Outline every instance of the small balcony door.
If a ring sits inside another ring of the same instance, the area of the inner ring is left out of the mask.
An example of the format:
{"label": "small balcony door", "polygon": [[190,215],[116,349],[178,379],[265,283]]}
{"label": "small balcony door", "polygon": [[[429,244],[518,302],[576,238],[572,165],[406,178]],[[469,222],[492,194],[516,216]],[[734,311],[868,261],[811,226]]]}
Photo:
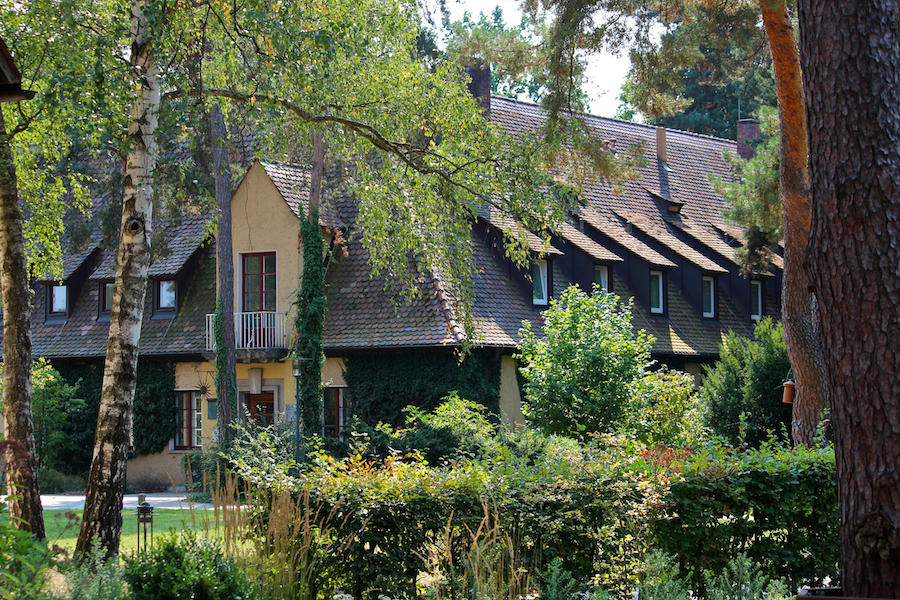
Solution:
{"label": "small balcony door", "polygon": [[276,256],[274,252],[264,253],[243,254],[241,264],[242,297],[241,306],[242,313],[240,339],[248,341],[250,347],[265,348],[274,346],[276,334],[273,320],[259,313],[276,311]]}

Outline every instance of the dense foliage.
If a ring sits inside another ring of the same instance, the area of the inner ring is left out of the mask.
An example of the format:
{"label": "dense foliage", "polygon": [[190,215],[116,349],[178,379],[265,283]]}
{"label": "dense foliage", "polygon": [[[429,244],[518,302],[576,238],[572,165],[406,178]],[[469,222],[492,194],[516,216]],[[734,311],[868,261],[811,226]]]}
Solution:
{"label": "dense foliage", "polygon": [[[21,598],[31,600],[49,600],[53,597],[46,589],[44,578],[53,565],[52,555],[45,542],[35,540],[30,533],[16,528],[10,523],[6,502],[0,502],[0,598]],[[3,446],[4,442],[0,442],[0,449],[7,450]]]}
{"label": "dense foliage", "polygon": [[[84,401],[76,397],[77,388],[67,383],[56,369],[45,359],[41,358],[32,364],[32,408],[37,469],[62,469],[67,462],[70,454],[76,449],[76,443],[65,431],[67,423],[84,410]],[[2,373],[2,364],[0,364],[0,373]]]}
{"label": "dense foliage", "polygon": [[479,551],[482,561],[499,561],[529,575],[532,586],[548,585],[551,571],[574,578],[580,591],[591,589],[590,580],[616,595],[629,594],[642,578],[639,568],[650,550],[658,547],[675,556],[692,590],[701,595],[707,584],[703,571],[719,578],[745,554],[765,577],[789,580],[792,585],[821,582],[821,576],[836,577],[838,549],[834,461],[831,449],[784,449],[768,445],[749,453],[715,445],[689,452],[625,442],[618,437],[604,437],[587,444],[560,437],[545,437],[533,452],[521,453],[515,445],[495,435],[488,450],[437,469],[413,457],[392,456],[377,460],[367,459],[365,446],[341,460],[315,451],[309,467],[296,480],[274,454],[238,469],[255,494],[253,503],[266,516],[277,492],[289,490],[309,505],[305,514],[319,519],[318,531],[327,532],[309,552],[314,554],[316,590],[344,590],[353,598],[368,598],[391,589],[391,598],[414,598],[422,592],[419,573],[432,573],[432,593],[449,598],[454,578]]}
{"label": "dense foliage", "polygon": [[540,336],[526,322],[521,332],[520,372],[525,378],[523,409],[530,422],[546,433],[564,435],[585,439],[589,434],[621,431],[649,443],[683,445],[698,434],[695,417],[696,403],[692,380],[684,374],[665,370],[651,371],[650,351],[654,340],[643,331],[635,332],[632,327],[631,305],[620,303],[619,298],[596,288],[590,296],[573,285],[545,311],[543,331]]}
{"label": "dense foliage", "polygon": [[727,336],[720,349],[720,360],[711,367],[707,367],[700,393],[702,408],[702,420],[707,427],[733,444],[745,443],[756,448],[773,432],[779,434],[790,430],[791,406],[782,402],[782,384],[790,374],[790,362],[787,354],[782,323],[774,324],[771,319],[765,319],[756,326],[754,340],[748,340],[731,333]]}
{"label": "dense foliage", "polygon": [[543,335],[538,335],[527,322],[523,326],[520,359],[524,364],[521,371],[527,381],[523,406],[527,418],[547,433],[583,437],[586,433],[607,432],[622,424],[629,413],[634,384],[644,377],[650,361],[650,351],[654,340],[644,332],[633,333],[631,307],[620,303],[618,297],[596,288],[591,296],[572,285],[544,311]]}
{"label": "dense foliage", "polygon": [[778,114],[776,109],[764,108],[759,111],[762,136],[755,148],[755,156],[748,160],[729,154],[725,157],[734,169],[734,181],[724,182],[719,178],[714,178],[712,182],[717,192],[723,195],[728,202],[728,207],[725,213],[727,219],[742,228],[747,238],[747,243],[737,250],[743,272],[766,272],[772,265],[772,258],[779,250],[778,245],[784,238],[784,220],[780,182],[780,144],[778,134]]}
{"label": "dense foliage", "polygon": [[350,355],[344,365],[344,377],[351,394],[350,403],[355,416],[373,426],[381,422],[399,427],[404,425],[403,407],[412,405],[427,411],[434,409],[447,394],[455,391],[462,397],[485,406],[491,414],[499,414],[500,360],[489,350],[472,350],[461,363],[458,356],[451,349],[394,353],[378,353]]}
{"label": "dense foliage", "polygon": [[302,280],[296,304],[295,327],[295,339],[292,344],[293,356],[302,358],[300,366],[300,385],[298,403],[300,410],[297,416],[305,432],[320,432],[322,427],[321,418],[321,371],[324,360],[324,353],[322,340],[327,299],[326,300],[324,279],[325,273],[324,262],[325,247],[317,209],[311,207],[309,218],[301,213],[300,220],[301,237],[303,248],[303,269]]}
{"label": "dense foliage", "polygon": [[[60,424],[59,434],[67,441],[67,452],[55,468],[67,474],[86,474],[91,462],[103,374],[102,361],[54,361],[53,365],[67,385],[76,387],[76,394],[82,401],[74,405],[77,409],[68,411],[65,421]],[[154,454],[165,448],[172,437],[176,424],[174,389],[175,385],[175,364],[168,361],[143,358],[138,362],[137,383],[135,392],[134,435],[135,454]]]}
{"label": "dense foliage", "polygon": [[252,587],[247,578],[234,563],[225,557],[216,542],[197,536],[191,532],[184,531],[179,534],[172,532],[158,536],[153,549],[125,559],[125,580],[130,586],[133,600],[181,600],[187,598],[210,600],[249,600],[255,597]]}
{"label": "dense foliage", "polygon": [[678,557],[682,567],[691,575],[692,589],[703,589],[703,569],[719,573],[737,553],[744,553],[755,563],[763,565],[766,575],[790,581],[794,589],[802,583],[822,584],[825,577],[837,582],[840,557],[837,533],[839,525],[833,451],[798,447],[792,450],[766,446],[744,453],[712,448],[680,463],[678,478],[673,478],[663,499],[665,517],[656,523],[656,539],[662,549]]}

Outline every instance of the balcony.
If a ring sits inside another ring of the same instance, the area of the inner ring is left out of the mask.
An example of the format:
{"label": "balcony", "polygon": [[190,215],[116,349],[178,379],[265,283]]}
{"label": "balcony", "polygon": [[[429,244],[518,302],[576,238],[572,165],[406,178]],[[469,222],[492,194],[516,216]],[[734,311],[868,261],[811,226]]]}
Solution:
{"label": "balcony", "polygon": [[[270,311],[234,312],[236,358],[240,362],[264,362],[283,359],[288,354],[287,327],[287,314]],[[206,314],[206,348],[210,353],[216,350],[214,327],[215,314]]]}

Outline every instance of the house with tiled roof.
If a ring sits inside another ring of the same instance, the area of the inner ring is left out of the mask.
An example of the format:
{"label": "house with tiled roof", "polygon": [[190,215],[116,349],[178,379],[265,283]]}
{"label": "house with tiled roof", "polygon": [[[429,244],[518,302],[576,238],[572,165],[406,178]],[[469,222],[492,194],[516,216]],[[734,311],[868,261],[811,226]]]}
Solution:
{"label": "house with tiled roof", "polygon": [[[781,275],[777,261],[771,272],[742,276],[738,267],[739,232],[722,220],[723,199],[714,189],[709,176],[733,177],[722,152],[737,149],[733,141],[586,116],[588,126],[612,148],[644,147],[646,159],[637,179],[620,182],[589,180],[582,191],[583,202],[548,240],[526,231],[531,267],[521,270],[504,255],[502,234],[522,225],[486,207],[479,212],[471,232],[477,271],[474,281],[475,366],[459,371],[456,354],[464,341],[451,289],[437,273],[420,280],[417,298],[401,298],[383,276],[373,276],[366,251],[355,230],[356,208],[351,198],[336,192],[327,196],[319,220],[328,247],[323,375],[324,434],[336,436],[365,402],[385,405],[402,422],[401,407],[409,403],[428,402],[453,389],[468,388],[508,423],[523,422],[514,354],[523,320],[540,330],[542,311],[571,283],[590,291],[594,283],[634,303],[634,326],[654,335],[653,356],[660,362],[696,375],[718,356],[719,345],[729,330],[750,337],[755,322],[765,315],[778,316]],[[286,423],[295,420],[295,383],[290,357],[294,302],[303,267],[299,222],[308,213],[309,171],[303,167],[253,162],[234,193],[231,205],[238,391],[241,413],[260,423]],[[216,296],[216,241],[208,215],[188,215],[158,220],[141,339],[141,356],[173,364],[174,432],[163,450],[134,457],[129,464],[129,481],[164,479],[181,484],[181,456],[215,441],[218,407],[215,391],[213,316]],[[104,248],[97,218],[80,246],[71,248],[64,259],[62,276],[36,282],[33,320],[35,356],[45,356],[60,365],[75,362],[103,365],[114,281],[114,253]],[[539,130],[544,120],[540,108],[530,104],[494,98],[482,103],[488,119],[514,133]],[[443,369],[430,380],[425,377],[433,364]]]}
{"label": "house with tiled roof", "polygon": [[[742,275],[736,250],[741,246],[740,231],[724,221],[725,199],[715,191],[712,177],[731,182],[733,173],[723,154],[749,148],[745,139],[735,141],[587,115],[583,117],[592,134],[606,141],[612,152],[638,147],[643,149],[643,165],[637,164],[638,178],[613,182],[597,178],[587,180],[580,194],[585,205],[574,210],[550,244],[563,255],[548,255],[535,260],[546,268],[556,295],[569,284],[576,284],[588,291],[594,282],[625,299],[634,298],[634,326],[647,331],[656,338],[652,355],[663,364],[697,375],[718,356],[719,345],[729,330],[750,337],[756,322],[764,316],[780,317],[781,257],[775,256],[772,271]],[[489,103],[481,102],[491,120],[513,134],[539,131],[545,121],[541,109],[533,104],[492,97]],[[751,122],[738,130],[745,138],[759,135]]]}

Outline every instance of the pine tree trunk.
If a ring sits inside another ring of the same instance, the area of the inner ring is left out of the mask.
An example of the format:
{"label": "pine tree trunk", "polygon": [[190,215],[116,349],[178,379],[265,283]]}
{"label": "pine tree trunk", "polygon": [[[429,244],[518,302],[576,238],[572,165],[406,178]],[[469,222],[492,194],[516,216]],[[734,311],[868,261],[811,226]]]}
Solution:
{"label": "pine tree trunk", "polygon": [[900,146],[900,45],[897,38],[898,7],[896,1],[802,0],[799,5],[803,75],[807,98],[813,207],[809,255],[812,280],[819,303],[826,362],[830,372],[841,523],[842,583],[846,596],[900,598],[900,270],[900,156],[897,151]]}
{"label": "pine tree trunk", "polygon": [[140,335],[150,259],[150,244],[152,228],[152,178],[156,156],[155,137],[160,96],[157,69],[143,0],[137,0],[132,6],[131,30],[133,37],[131,49],[131,73],[135,95],[128,133],[128,151],[123,193],[122,221],[117,256],[116,278],[93,458],[90,470],[82,524],[76,547],[76,555],[85,556],[97,541],[102,545],[110,557],[118,552],[122,522],[122,505],[126,480],[127,451],[129,447]]}
{"label": "pine tree trunk", "polygon": [[17,527],[30,532],[39,539],[46,537],[36,467],[32,411],[32,380],[31,293],[29,287],[23,228],[23,217],[19,204],[15,165],[2,111],[0,106],[0,291],[2,298],[4,340],[3,363],[3,435],[6,442],[3,455],[6,470],[8,502],[10,515],[22,521],[14,521]]}
{"label": "pine tree trunk", "polygon": [[792,435],[795,444],[810,446],[815,445],[818,426],[829,404],[827,373],[820,334],[815,323],[815,306],[805,262],[805,248],[809,235],[811,216],[811,199],[807,129],[799,51],[785,0],[762,0],[761,7],[763,21],[773,58],[780,119],[780,173],[785,226],[785,259],[782,304],[785,339],[794,374],[796,393],[793,406]]}
{"label": "pine tree trunk", "polygon": [[220,441],[227,444],[236,403],[236,361],[234,315],[234,276],[231,205],[232,195],[232,183],[227,154],[227,135],[224,118],[218,106],[213,105],[210,112],[211,131],[213,151],[213,170],[215,178],[217,217],[217,269],[219,298],[222,304],[222,322],[224,337],[224,348],[217,348],[216,353],[217,391],[220,410],[220,434],[225,438]]}

